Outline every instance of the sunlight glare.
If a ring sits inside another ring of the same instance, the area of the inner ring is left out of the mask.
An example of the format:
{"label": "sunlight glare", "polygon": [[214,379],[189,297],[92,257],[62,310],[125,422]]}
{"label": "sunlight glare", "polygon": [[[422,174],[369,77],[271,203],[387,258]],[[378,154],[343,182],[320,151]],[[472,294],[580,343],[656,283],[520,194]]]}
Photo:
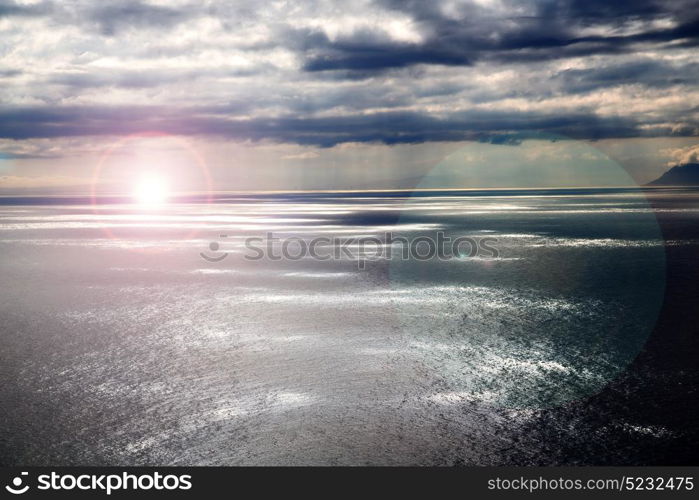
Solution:
{"label": "sunlight glare", "polygon": [[155,206],[160,205],[166,202],[168,198],[168,188],[166,183],[161,178],[153,176],[145,176],[140,180],[135,189],[133,199],[139,204],[145,206]]}

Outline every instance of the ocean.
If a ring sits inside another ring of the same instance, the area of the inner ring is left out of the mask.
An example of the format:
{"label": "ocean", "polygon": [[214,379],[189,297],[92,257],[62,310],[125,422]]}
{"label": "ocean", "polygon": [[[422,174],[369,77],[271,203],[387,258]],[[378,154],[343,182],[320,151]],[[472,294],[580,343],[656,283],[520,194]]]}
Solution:
{"label": "ocean", "polygon": [[[696,320],[699,190],[579,189],[218,194],[210,199],[179,199],[163,206],[145,207],[110,199],[8,197],[0,199],[0,422],[0,462],[4,465],[419,465],[665,464],[698,461],[688,442],[697,442],[697,344]],[[456,251],[438,256],[440,247]]]}

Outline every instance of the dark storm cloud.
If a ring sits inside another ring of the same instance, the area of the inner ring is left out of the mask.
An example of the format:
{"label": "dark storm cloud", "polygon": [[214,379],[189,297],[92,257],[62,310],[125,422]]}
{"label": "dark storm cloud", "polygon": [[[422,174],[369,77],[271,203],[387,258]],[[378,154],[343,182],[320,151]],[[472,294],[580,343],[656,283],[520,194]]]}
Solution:
{"label": "dark storm cloud", "polygon": [[[4,108],[0,108],[0,137],[14,139],[69,136],[126,134],[152,130],[195,135],[216,135],[238,139],[283,141],[328,146],[344,142],[378,142],[389,143],[478,139],[502,133],[495,139],[510,143],[507,134],[535,130],[588,139],[657,135],[695,135],[699,126],[696,107],[671,100],[653,109],[648,100],[696,90],[699,64],[691,47],[699,41],[699,1],[506,0],[491,2],[459,2],[378,0],[365,5],[319,2],[259,6],[256,2],[152,3],[142,0],[21,4],[0,0],[0,16],[12,17],[13,51],[0,56],[7,69],[0,72],[5,92]],[[43,23],[42,42],[22,44]],[[566,97],[580,98],[575,105],[565,101]],[[615,89],[603,96],[602,89]]]}
{"label": "dark storm cloud", "polygon": [[[513,1],[505,3],[507,9],[513,13],[528,9],[533,11],[527,15],[509,14],[496,16],[474,5],[464,4],[456,18],[445,15],[438,2],[404,1],[382,1],[386,7],[401,13],[409,13],[422,29],[426,39],[419,43],[400,43],[362,30],[332,41],[318,32],[296,31],[295,37],[306,37],[305,69],[309,71],[343,70],[356,71],[378,71],[418,64],[455,65],[470,65],[479,60],[491,60],[513,62],[527,62],[595,54],[628,52],[631,45],[644,42],[658,44],[679,41],[689,46],[696,44],[699,36],[699,1],[666,2],[641,0],[636,2],[566,1],[551,1],[533,2]],[[579,30],[593,26],[619,28],[633,22],[644,24],[641,31],[624,35],[610,34],[581,37]],[[650,22],[660,20],[674,22],[674,26],[661,29],[652,27]]]}
{"label": "dark storm cloud", "polygon": [[[638,123],[631,119],[618,117],[601,118],[589,113],[579,113],[562,116],[548,116],[532,112],[466,111],[441,117],[409,112],[386,112],[369,115],[345,115],[310,118],[291,116],[277,118],[229,119],[226,114],[214,115],[196,109],[174,110],[158,107],[143,106],[130,108],[120,107],[83,108],[71,107],[48,110],[44,108],[21,108],[0,111],[0,136],[13,139],[43,138],[90,135],[132,134],[153,131],[187,135],[213,135],[239,140],[270,140],[328,147],[344,142],[374,142],[387,144],[414,143],[433,141],[482,140],[513,144],[511,137],[520,139],[535,130],[580,139],[598,139],[610,137],[630,137],[642,135],[687,135],[689,130],[672,132],[660,124],[656,133],[641,130]],[[502,131],[516,132],[514,136],[500,135]],[[697,123],[692,125],[696,133]]]}
{"label": "dark storm cloud", "polygon": [[454,65],[470,65],[472,56],[469,52],[445,45],[428,43],[420,46],[414,46],[403,43],[394,42],[386,37],[378,38],[371,32],[363,30],[354,33],[351,37],[331,42],[326,35],[304,31],[297,31],[294,36],[307,38],[313,42],[304,44],[309,47],[307,51],[307,59],[304,66],[307,71],[340,70],[361,71],[369,71],[382,70],[388,68],[400,68],[417,64]]}
{"label": "dark storm cloud", "polygon": [[597,68],[575,69],[566,70],[556,75],[553,79],[562,85],[562,90],[567,93],[581,93],[619,85],[639,83],[647,87],[663,88],[675,85],[684,85],[693,84],[699,81],[699,63],[693,63],[681,65],[647,59],[611,66]]}

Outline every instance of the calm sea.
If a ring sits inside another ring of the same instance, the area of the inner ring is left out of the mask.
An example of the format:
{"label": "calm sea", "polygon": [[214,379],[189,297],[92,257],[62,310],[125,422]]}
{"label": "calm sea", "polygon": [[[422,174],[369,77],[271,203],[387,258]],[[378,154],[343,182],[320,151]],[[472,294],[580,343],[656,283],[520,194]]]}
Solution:
{"label": "calm sea", "polygon": [[[680,269],[672,254],[687,266],[696,252],[699,196],[690,190],[578,190],[315,193],[288,195],[219,195],[207,203],[194,199],[151,208],[75,198],[5,198],[0,201],[0,461],[4,464],[161,464],[424,464],[667,463],[697,427],[682,418],[683,384],[697,374],[665,363],[655,337],[687,328],[664,319],[668,289],[688,291],[678,280],[695,268]],[[429,256],[431,240],[464,238],[456,256]],[[639,400],[665,386],[675,395],[645,414],[636,410]],[[302,251],[315,240],[316,258]],[[401,252],[414,243],[421,257]],[[285,246],[288,258],[276,259]],[[696,336],[683,340],[696,347]]]}

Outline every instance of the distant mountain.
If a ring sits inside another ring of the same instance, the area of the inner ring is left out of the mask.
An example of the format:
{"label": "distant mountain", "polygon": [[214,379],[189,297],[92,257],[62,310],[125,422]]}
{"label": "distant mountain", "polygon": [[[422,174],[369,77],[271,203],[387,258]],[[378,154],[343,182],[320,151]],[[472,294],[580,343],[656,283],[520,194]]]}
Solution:
{"label": "distant mountain", "polygon": [[699,163],[688,163],[674,166],[657,179],[647,184],[650,186],[677,186],[694,185],[699,186]]}

